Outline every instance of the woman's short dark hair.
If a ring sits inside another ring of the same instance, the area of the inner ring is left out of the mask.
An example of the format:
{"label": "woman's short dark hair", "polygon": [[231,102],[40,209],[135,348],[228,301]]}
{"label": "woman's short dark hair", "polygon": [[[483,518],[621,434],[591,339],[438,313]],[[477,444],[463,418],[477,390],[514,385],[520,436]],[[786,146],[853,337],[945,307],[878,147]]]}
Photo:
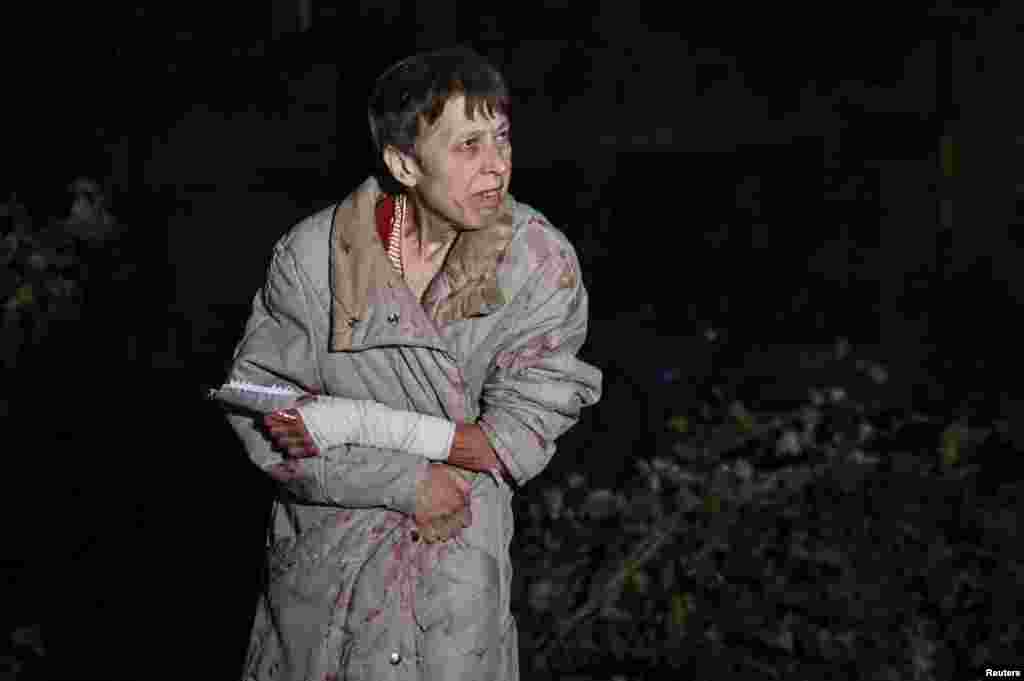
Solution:
{"label": "woman's short dark hair", "polygon": [[368,104],[368,119],[379,165],[383,166],[382,154],[387,145],[409,154],[414,154],[414,144],[423,127],[433,125],[441,115],[448,100],[459,95],[465,96],[467,118],[473,118],[482,111],[490,118],[498,113],[510,117],[510,103],[507,85],[501,73],[485,59],[470,48],[461,46],[408,57],[392,66],[377,79]]}

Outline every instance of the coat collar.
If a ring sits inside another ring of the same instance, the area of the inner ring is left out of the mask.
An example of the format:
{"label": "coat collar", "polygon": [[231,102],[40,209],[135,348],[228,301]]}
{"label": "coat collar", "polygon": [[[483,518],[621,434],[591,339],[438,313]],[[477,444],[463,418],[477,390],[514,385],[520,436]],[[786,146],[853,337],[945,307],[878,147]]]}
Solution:
{"label": "coat collar", "polygon": [[382,306],[392,305],[403,308],[421,308],[414,313],[425,317],[432,329],[422,329],[414,336],[439,336],[438,329],[451,322],[492,312],[506,302],[497,280],[497,267],[515,232],[515,200],[508,195],[496,225],[486,229],[462,232],[452,246],[441,270],[425,292],[422,307],[415,299],[403,280],[393,268],[381,243],[375,224],[375,208],[383,194],[375,178],[370,177],[335,209],[332,222],[330,263],[332,304],[331,351],[341,351],[392,340],[399,329],[384,319],[394,319],[393,314],[380,314]]}

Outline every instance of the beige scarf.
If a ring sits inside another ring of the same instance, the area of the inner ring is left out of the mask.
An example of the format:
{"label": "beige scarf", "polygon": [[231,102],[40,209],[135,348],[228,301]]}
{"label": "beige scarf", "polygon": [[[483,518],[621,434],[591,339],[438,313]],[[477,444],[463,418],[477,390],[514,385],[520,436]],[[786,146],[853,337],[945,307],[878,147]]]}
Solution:
{"label": "beige scarf", "polygon": [[[382,194],[376,179],[371,177],[341,204],[335,212],[332,233],[332,326],[331,351],[343,351],[351,348],[353,325],[365,317],[370,292],[381,287],[402,285],[401,277],[394,269],[378,238],[375,222],[375,207]],[[430,317],[439,325],[485,313],[506,303],[495,276],[499,260],[511,240],[514,229],[513,219],[514,199],[508,196],[496,224],[485,229],[461,232],[457,237],[438,276],[445,278],[448,293],[441,300],[425,299],[424,307]]]}

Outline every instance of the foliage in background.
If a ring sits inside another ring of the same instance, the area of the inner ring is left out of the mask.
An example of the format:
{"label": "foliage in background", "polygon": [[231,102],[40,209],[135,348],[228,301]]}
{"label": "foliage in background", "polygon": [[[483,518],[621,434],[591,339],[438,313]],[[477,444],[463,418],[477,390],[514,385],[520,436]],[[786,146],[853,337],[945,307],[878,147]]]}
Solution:
{"label": "foliage in background", "polygon": [[107,210],[104,194],[98,184],[86,178],[79,178],[68,187],[73,197],[68,218],[38,227],[34,224],[25,206],[13,195],[0,206],[0,305],[2,309],[2,324],[0,336],[0,367],[14,370],[26,350],[43,342],[50,334],[55,324],[78,321],[81,317],[86,281],[97,275],[89,271],[99,263],[89,254],[117,249],[113,239],[119,232],[117,221]]}
{"label": "foliage in background", "polygon": [[[960,678],[1010,661],[1021,636],[1013,614],[1019,608],[1024,562],[1015,541],[1021,486],[1007,459],[1020,457],[1008,439],[1007,423],[983,424],[939,414],[926,415],[888,405],[868,407],[839,386],[811,386],[806,403],[789,412],[758,412],[729,397],[728,386],[715,386],[719,400],[686,406],[665,424],[670,450],[635,458],[636,476],[616,489],[589,489],[583,473],[570,474],[561,484],[518,496],[514,594],[524,662],[529,678],[604,679],[614,672],[624,678],[894,679],[919,681]],[[859,359],[856,366],[876,384],[888,380],[888,373],[876,363]],[[840,361],[851,349],[840,341],[834,361]]]}

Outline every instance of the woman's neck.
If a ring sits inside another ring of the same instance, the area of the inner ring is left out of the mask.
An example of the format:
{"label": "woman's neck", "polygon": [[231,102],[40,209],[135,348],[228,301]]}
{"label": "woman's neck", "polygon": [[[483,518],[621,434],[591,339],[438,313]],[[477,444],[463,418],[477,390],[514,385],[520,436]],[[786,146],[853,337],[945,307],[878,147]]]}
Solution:
{"label": "woman's neck", "polygon": [[408,194],[406,217],[402,229],[403,237],[409,245],[413,255],[422,261],[426,261],[444,251],[445,247],[454,239],[458,232],[454,224],[422,204],[414,193]]}

